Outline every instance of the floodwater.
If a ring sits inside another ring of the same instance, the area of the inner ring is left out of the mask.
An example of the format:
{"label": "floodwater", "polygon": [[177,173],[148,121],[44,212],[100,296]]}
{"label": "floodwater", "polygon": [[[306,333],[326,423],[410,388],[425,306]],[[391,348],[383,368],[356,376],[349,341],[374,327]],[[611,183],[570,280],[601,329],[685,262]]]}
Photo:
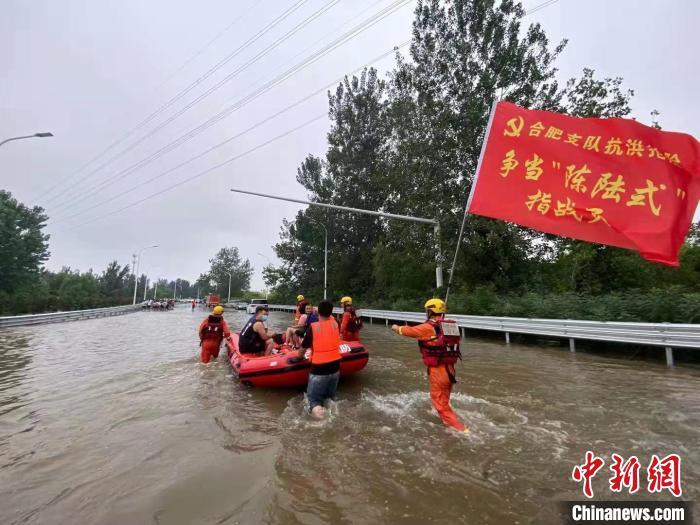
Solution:
{"label": "floodwater", "polygon": [[[383,325],[366,326],[363,335],[372,357],[365,371],[342,383],[330,420],[318,423],[307,416],[302,391],[260,391],[237,384],[224,358],[209,366],[198,363],[195,329],[205,312],[182,307],[170,312],[143,312],[112,318],[4,330],[0,331],[0,523],[175,524],[286,524],[559,523],[557,501],[582,499],[581,488],[571,480],[571,470],[590,448],[609,462],[611,453],[638,456],[642,464],[642,488],[634,499],[672,499],[667,493],[653,497],[646,493],[645,468],[652,454],[679,453],[682,458],[683,500],[698,500],[700,490],[700,369],[688,367],[670,370],[661,364],[569,352],[562,348],[529,347],[468,339],[452,403],[473,431],[467,438],[443,427],[431,409],[424,370],[413,342],[397,337]],[[607,486],[607,467],[593,481],[597,499],[614,499]],[[285,327],[290,315],[271,314],[271,327]],[[231,326],[241,328],[243,312],[226,314]]]}

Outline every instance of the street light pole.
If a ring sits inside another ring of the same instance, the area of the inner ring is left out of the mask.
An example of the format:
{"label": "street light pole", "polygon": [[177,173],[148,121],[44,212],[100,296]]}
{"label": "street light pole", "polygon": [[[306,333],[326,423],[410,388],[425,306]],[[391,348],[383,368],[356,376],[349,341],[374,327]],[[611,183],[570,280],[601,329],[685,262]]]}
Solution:
{"label": "street light pole", "polygon": [[133,300],[132,304],[135,305],[136,303],[136,298],[138,283],[138,273],[140,262],[141,256],[144,251],[151,248],[157,248],[159,245],[152,245],[154,246],[145,247],[140,250],[136,259],[136,266],[134,269],[134,281],[135,279],[134,287]]}
{"label": "street light pole", "polygon": [[324,300],[327,300],[327,280],[328,258],[328,231],[326,227],[321,223],[312,219],[311,219],[314,223],[322,227],[324,231],[325,235],[324,250]]}
{"label": "street light pole", "polygon": [[231,292],[231,286],[232,276],[232,272],[229,273],[228,293],[227,303],[230,303],[231,297],[230,298]]}
{"label": "street light pole", "polygon": [[148,279],[146,279],[145,282],[144,290],[143,301],[147,300],[146,299],[146,297],[148,286]]}
{"label": "street light pole", "polygon": [[154,289],[154,293],[153,298],[155,300],[157,299],[157,295],[158,279],[157,279],[155,283]]}
{"label": "street light pole", "polygon": [[180,278],[176,278],[174,285],[174,289],[173,300],[176,300],[177,284],[177,283],[179,279]]}
{"label": "street light pole", "polygon": [[0,146],[1,146],[8,142],[13,141],[24,139],[33,138],[40,138],[53,137],[53,134],[50,132],[43,132],[39,133],[36,133],[32,135],[25,136],[21,136],[9,138],[2,141],[0,141]]}
{"label": "street light pole", "polygon": [[364,214],[393,219],[403,220],[433,225],[434,229],[436,254],[436,287],[440,289],[443,285],[442,256],[439,239],[440,233],[440,227],[439,223],[436,219],[432,219],[395,214],[363,209],[302,200],[254,192],[232,188],[230,191],[240,193],[262,197],[308,205],[328,208],[348,212]]}
{"label": "street light pole", "polygon": [[[263,257],[268,261],[268,265],[271,266],[272,266],[271,260],[265,255],[259,252],[257,252],[258,254],[259,255]],[[268,297],[268,288],[266,283],[265,288],[265,292],[266,296],[265,298],[267,301]]]}

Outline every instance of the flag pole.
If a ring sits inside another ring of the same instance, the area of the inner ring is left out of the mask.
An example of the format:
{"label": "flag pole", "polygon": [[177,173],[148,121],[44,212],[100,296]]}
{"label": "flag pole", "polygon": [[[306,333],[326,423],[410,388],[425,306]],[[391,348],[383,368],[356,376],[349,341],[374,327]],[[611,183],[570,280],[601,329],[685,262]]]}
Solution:
{"label": "flag pole", "polygon": [[492,125],[493,119],[497,105],[500,100],[495,98],[491,107],[488,123],[483,136],[482,145],[476,170],[474,179],[471,188],[469,196],[465,206],[463,217],[453,260],[450,272],[444,300],[445,304],[447,304],[452,283],[456,264],[462,240],[469,208],[473,197],[485,151],[487,139]]}

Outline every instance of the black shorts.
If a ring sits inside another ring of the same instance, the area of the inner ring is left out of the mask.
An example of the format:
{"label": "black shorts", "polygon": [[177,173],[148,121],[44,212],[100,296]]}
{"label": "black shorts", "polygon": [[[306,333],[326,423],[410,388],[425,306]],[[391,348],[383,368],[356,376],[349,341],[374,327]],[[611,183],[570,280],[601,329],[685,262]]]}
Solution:
{"label": "black shorts", "polygon": [[258,339],[253,343],[245,343],[241,340],[240,349],[240,353],[245,354],[260,354],[264,353],[265,349],[265,344],[262,340]]}

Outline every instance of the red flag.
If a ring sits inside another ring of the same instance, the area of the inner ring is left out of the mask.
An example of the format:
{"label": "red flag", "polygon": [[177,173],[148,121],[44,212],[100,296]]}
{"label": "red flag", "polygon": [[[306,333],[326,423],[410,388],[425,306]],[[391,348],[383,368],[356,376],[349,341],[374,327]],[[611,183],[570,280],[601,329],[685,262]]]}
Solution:
{"label": "red flag", "polygon": [[576,118],[552,112],[525,109],[506,102],[499,102],[493,112],[468,206],[469,212],[512,222],[545,232],[592,242],[637,250],[645,259],[678,266],[678,254],[691,223],[700,197],[700,143],[690,135],[658,130],[628,119]]}

